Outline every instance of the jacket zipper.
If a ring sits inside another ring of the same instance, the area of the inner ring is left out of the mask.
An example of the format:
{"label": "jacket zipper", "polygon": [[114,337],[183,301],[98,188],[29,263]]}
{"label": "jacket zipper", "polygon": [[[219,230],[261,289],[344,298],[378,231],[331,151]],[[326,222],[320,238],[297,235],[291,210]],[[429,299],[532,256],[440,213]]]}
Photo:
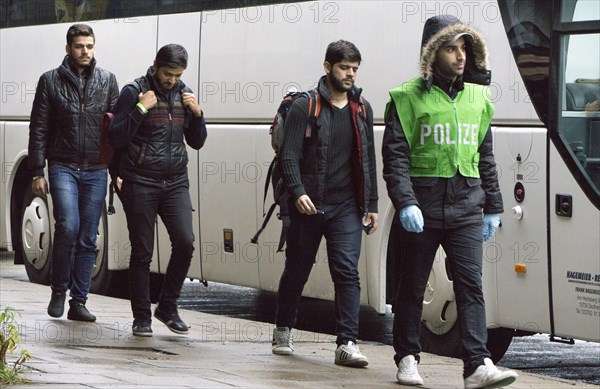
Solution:
{"label": "jacket zipper", "polygon": [[84,79],[82,73],[79,76],[79,87],[80,101],[79,124],[79,139],[82,151],[80,151],[79,155],[79,159],[80,163],[79,170],[82,170],[85,160],[84,156],[86,152],[85,135],[84,121],[83,119],[85,108],[85,99],[86,95],[85,91],[86,87],[84,87]]}
{"label": "jacket zipper", "polygon": [[172,113],[175,96],[176,95],[172,94],[169,97],[168,118],[169,122],[168,139],[168,163],[167,165],[169,172],[172,170],[172,140],[173,130]]}

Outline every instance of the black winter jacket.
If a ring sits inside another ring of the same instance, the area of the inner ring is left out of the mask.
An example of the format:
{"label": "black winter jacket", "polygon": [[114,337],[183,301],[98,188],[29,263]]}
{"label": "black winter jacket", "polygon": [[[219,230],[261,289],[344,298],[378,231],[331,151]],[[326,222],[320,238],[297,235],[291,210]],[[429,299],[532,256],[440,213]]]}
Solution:
{"label": "black winter jacket", "polygon": [[[480,158],[479,166],[480,178],[470,178],[457,174],[451,178],[425,177],[410,177],[410,149],[398,116],[395,104],[390,104],[385,120],[386,126],[384,133],[382,152],[384,165],[383,174],[389,196],[397,212],[410,205],[417,205],[422,211],[425,226],[431,228],[456,228],[475,223],[480,223],[482,219],[482,212],[488,214],[498,214],[503,212],[503,205],[493,151],[493,142],[491,128],[489,128],[482,143],[479,148]],[[421,54],[421,76],[423,80],[423,93],[428,93],[433,84],[441,88],[453,99],[459,91],[463,89],[468,74],[471,82],[479,80],[481,84],[489,84],[490,73],[486,70],[487,60],[487,50],[482,36],[472,28],[463,25],[454,17],[443,16],[429,19],[424,29]],[[463,77],[459,77],[453,82],[440,78],[434,74],[433,62],[438,48],[455,35],[466,32],[472,35],[467,51],[467,59],[471,55],[472,61],[467,60],[467,66],[471,68]]]}
{"label": "black winter jacket", "polygon": [[31,115],[28,154],[28,165],[34,176],[42,176],[46,158],[50,164],[60,164],[76,170],[95,170],[107,167],[99,163],[99,126],[102,115],[113,110],[118,98],[118,88],[116,77],[111,73],[96,66],[96,62],[93,58],[90,67],[83,73],[87,80],[83,83],[67,55],[60,66],[43,74],[40,78],[37,87]]}
{"label": "black winter jacket", "polygon": [[[169,91],[163,92],[153,75],[153,68],[150,66],[146,75],[135,80],[135,83],[126,85],[121,92],[115,111],[115,116],[109,128],[109,137],[111,144],[121,152],[119,174],[123,180],[154,186],[174,185],[188,181],[187,170],[188,157],[185,142],[198,151],[203,145],[207,137],[204,115],[196,118],[182,103],[182,92],[192,92],[181,80]],[[139,89],[134,86],[136,83],[141,86],[143,92],[150,90],[155,92],[158,102],[145,116],[137,108]]]}
{"label": "black winter jacket", "polygon": [[[310,138],[305,139],[305,132],[308,122],[308,99],[299,99],[295,101],[291,108],[285,123],[285,136],[281,151],[280,160],[284,181],[289,192],[294,201],[306,193],[317,207],[328,203],[325,198],[326,188],[328,184],[327,175],[328,158],[333,158],[327,154],[330,140],[329,134],[332,106],[324,75],[319,82],[318,91],[321,97],[321,110]],[[361,109],[366,112],[366,121],[358,111],[362,89],[354,87],[348,94],[354,136],[353,165],[353,180],[356,188],[355,195],[358,205],[363,212],[377,213],[378,196],[373,131],[373,116],[370,104],[363,98],[364,105]]]}

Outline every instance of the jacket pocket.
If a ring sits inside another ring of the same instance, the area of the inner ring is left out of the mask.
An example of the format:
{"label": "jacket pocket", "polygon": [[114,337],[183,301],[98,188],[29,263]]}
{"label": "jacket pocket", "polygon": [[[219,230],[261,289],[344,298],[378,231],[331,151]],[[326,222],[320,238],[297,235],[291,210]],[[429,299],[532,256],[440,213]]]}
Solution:
{"label": "jacket pocket", "polygon": [[411,167],[411,171],[416,174],[435,174],[437,169],[437,157],[432,154],[423,154],[411,156],[410,161]]}
{"label": "jacket pocket", "polygon": [[468,189],[468,194],[467,196],[469,204],[478,207],[483,207],[485,204],[485,198],[486,196],[484,191],[481,186],[481,178],[474,178],[466,177],[466,182]]}
{"label": "jacket pocket", "polygon": [[441,179],[437,177],[414,177],[411,179],[415,196],[415,197],[418,202],[421,209],[424,212],[435,204],[440,202],[444,195],[444,191],[440,190],[439,186]]}
{"label": "jacket pocket", "polygon": [[146,143],[142,143],[137,157],[135,161],[136,161],[136,166],[139,167],[143,164],[146,157],[146,155],[148,144]]}

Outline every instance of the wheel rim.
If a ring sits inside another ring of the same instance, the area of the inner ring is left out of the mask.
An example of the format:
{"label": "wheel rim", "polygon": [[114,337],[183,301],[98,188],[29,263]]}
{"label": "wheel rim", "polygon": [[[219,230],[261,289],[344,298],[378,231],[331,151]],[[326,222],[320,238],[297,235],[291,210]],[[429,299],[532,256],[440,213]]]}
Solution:
{"label": "wheel rim", "polygon": [[42,270],[48,261],[50,246],[50,221],[48,208],[46,202],[39,197],[35,197],[27,207],[25,208],[22,221],[22,234],[23,250],[26,261],[37,270]]}
{"label": "wheel rim", "polygon": [[437,335],[442,335],[450,331],[455,324],[457,319],[457,314],[453,283],[446,269],[446,255],[440,247],[436,256],[427,284],[424,297],[422,319],[426,327],[433,333]]}

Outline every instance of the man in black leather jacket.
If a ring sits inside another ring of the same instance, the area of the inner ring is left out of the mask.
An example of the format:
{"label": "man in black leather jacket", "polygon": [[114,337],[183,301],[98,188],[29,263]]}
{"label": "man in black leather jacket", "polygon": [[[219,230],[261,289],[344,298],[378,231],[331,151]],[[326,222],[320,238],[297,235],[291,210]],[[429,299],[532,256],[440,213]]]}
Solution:
{"label": "man in black leather jacket", "polygon": [[[95,316],[88,311],[85,305],[91,285],[92,273],[96,255],[96,239],[99,223],[104,207],[107,183],[106,165],[99,162],[99,126],[102,115],[113,109],[118,97],[117,81],[113,74],[96,66],[95,53],[95,38],[92,28],[83,24],[74,24],[67,32],[66,56],[60,66],[43,74],[39,80],[31,114],[28,165],[32,172],[32,190],[34,195],[45,198],[49,189],[52,196],[55,225],[51,264],[51,283],[52,295],[48,310],[50,316],[59,317],[63,316],[66,291],[70,288],[68,320],[95,321]],[[43,174],[48,159],[49,186]]]}
{"label": "man in black leather jacket", "polygon": [[150,264],[153,254],[156,215],[160,216],[170,236],[172,252],[154,316],[165,324],[173,333],[188,334],[188,327],[180,318],[177,311],[177,300],[190,265],[194,247],[194,238],[192,222],[192,209],[187,168],[188,159],[185,142],[197,151],[204,145],[207,134],[203,112],[192,92],[180,79],[187,66],[188,54],[181,45],[171,44],[163,47],[158,52],[153,66],[149,68],[146,75],[125,86],[120,94],[113,121],[109,129],[109,137],[113,145],[121,150],[119,176],[122,180],[121,197],[126,215],[131,245],[129,272],[129,292],[134,319],[132,330],[134,336],[152,336],[151,321],[151,304],[149,294]]}

